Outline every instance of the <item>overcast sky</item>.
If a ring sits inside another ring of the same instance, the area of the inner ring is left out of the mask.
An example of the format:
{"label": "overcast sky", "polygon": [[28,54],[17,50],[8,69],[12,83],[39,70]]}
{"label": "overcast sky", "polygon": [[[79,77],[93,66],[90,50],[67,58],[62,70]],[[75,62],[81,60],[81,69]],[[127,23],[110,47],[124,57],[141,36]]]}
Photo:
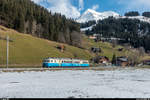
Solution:
{"label": "overcast sky", "polygon": [[109,11],[114,11],[120,14],[120,15],[124,15],[125,12],[132,11],[139,11],[141,13],[145,11],[150,11],[150,0],[31,0],[33,1],[38,4],[39,4],[44,7],[53,12],[57,12],[62,14],[69,18],[76,18],[80,16],[85,10],[89,9],[93,9],[100,12]]}

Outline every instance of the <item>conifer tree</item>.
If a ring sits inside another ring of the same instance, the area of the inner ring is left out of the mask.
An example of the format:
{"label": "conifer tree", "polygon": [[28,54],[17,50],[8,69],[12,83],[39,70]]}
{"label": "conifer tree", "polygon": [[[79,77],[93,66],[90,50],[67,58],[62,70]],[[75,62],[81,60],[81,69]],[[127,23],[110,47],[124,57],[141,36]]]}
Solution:
{"label": "conifer tree", "polygon": [[116,55],[114,53],[112,59],[112,64],[114,64],[115,66],[116,62]]}
{"label": "conifer tree", "polygon": [[[78,33],[80,33],[75,35],[81,35],[80,32],[80,25],[73,20],[72,19],[68,19],[63,15],[57,13],[53,14],[47,10],[47,9],[36,4],[33,1],[29,0],[0,0],[0,21],[1,19],[0,24],[6,26],[6,27],[15,29],[20,32],[30,34],[38,37],[60,42],[67,41],[66,43],[71,44],[73,44],[70,38],[73,31]],[[78,37],[74,37],[74,40],[78,39],[76,38]],[[64,38],[60,39],[60,37],[61,36]]]}

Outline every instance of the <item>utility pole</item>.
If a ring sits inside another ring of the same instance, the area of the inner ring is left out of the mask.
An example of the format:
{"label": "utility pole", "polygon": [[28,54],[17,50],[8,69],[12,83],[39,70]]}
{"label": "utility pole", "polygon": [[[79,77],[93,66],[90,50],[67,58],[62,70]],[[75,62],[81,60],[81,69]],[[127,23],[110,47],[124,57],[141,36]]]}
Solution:
{"label": "utility pole", "polygon": [[8,69],[9,59],[9,36],[7,36],[7,61],[6,66]]}

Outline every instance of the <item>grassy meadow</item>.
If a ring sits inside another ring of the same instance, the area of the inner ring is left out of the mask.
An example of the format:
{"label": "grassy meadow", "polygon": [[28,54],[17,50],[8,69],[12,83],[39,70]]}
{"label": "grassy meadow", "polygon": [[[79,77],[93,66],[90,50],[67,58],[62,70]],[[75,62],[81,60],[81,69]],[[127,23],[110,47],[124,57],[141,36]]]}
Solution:
{"label": "grassy meadow", "polygon": [[[10,64],[31,65],[41,65],[43,59],[47,57],[66,57],[73,58],[76,56],[77,58],[86,59],[90,59],[92,56],[89,51],[85,50],[75,47],[65,44],[66,49],[63,53],[55,47],[61,44],[56,42],[50,41],[43,39],[37,38],[30,35],[24,34],[23,33],[21,34],[14,30],[6,28],[2,26],[0,26],[0,37],[5,39],[8,34],[9,36],[12,41],[13,42],[9,42],[9,62]],[[0,64],[2,65],[6,63],[6,40],[0,39]]]}
{"label": "grassy meadow", "polygon": [[[111,43],[103,42],[97,42],[97,43],[90,39],[86,36],[83,35],[82,46],[85,48],[83,49],[79,48],[65,44],[63,44],[66,48],[66,49],[63,53],[55,47],[57,46],[62,44],[63,43],[59,43],[35,37],[34,37],[30,35],[22,33],[20,33],[12,29],[9,29],[5,27],[1,26],[0,27],[0,67],[5,66],[6,62],[6,40],[4,40],[8,34],[11,40],[9,43],[9,62],[10,66],[14,67],[15,66],[32,66],[34,67],[41,66],[42,62],[43,59],[49,57],[54,57],[73,58],[77,58],[90,60],[91,58],[95,56],[95,54],[91,52],[90,53],[90,48],[93,47],[99,47],[102,49],[102,53],[100,53],[98,54],[102,56],[106,56],[111,60],[114,53],[117,55],[115,56],[122,56],[126,55],[126,53],[130,52],[125,49],[121,52],[118,51],[118,48],[123,47],[118,45],[114,48],[113,48]],[[150,56],[146,56],[142,58],[149,58]]]}

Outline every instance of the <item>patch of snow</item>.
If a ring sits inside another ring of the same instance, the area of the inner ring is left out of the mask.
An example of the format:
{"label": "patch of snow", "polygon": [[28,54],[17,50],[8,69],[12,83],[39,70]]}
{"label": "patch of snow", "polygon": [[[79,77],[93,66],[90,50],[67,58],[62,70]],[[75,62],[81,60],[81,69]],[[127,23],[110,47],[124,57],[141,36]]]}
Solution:
{"label": "patch of snow", "polygon": [[92,30],[93,27],[97,25],[96,24],[89,27],[79,29],[82,31],[91,30]]}
{"label": "patch of snow", "polygon": [[126,18],[135,19],[139,19],[141,21],[150,23],[150,18],[142,16],[121,16],[117,13],[112,11],[100,12],[96,12],[95,10],[89,9],[85,11],[76,21],[80,23],[84,23],[89,21],[96,20],[94,21],[102,20],[111,16],[113,16],[115,18]]}
{"label": "patch of snow", "polygon": [[112,11],[108,11],[100,13],[101,12],[96,12],[95,10],[89,9],[85,11],[76,21],[80,23],[83,23],[94,20],[96,21],[101,20],[107,18],[111,16],[115,17],[119,16],[119,14]]}
{"label": "patch of snow", "polygon": [[110,71],[105,71],[83,70],[78,70],[74,71],[72,70],[56,71],[34,72],[23,72],[19,73],[15,72],[0,72],[0,80],[1,78],[0,85],[0,98],[67,98],[71,97],[78,98],[127,98],[149,98],[150,96],[150,91],[149,87],[150,83],[150,69],[141,69],[127,68],[125,69],[121,69]]}

